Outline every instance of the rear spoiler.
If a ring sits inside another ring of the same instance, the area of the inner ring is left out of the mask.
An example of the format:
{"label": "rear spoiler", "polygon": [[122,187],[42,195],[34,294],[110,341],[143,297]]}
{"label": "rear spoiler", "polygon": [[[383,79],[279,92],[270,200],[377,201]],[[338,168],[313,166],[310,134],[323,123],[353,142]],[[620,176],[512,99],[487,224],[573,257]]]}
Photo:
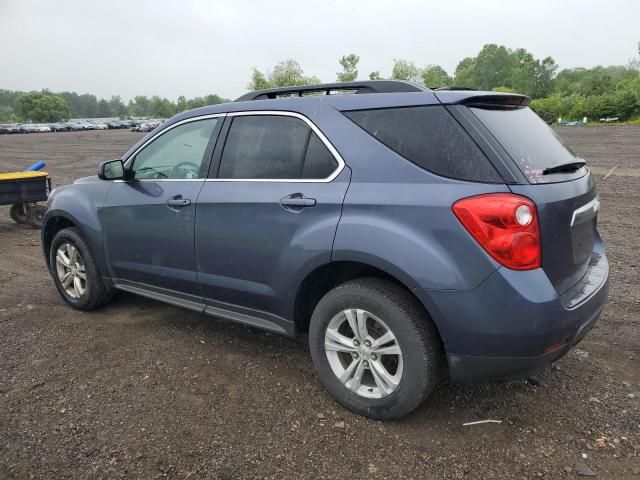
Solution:
{"label": "rear spoiler", "polygon": [[531,100],[528,96],[516,94],[495,92],[482,92],[467,90],[436,90],[434,93],[440,102],[444,104],[459,104],[469,106],[484,108],[507,108],[512,107],[527,106]]}

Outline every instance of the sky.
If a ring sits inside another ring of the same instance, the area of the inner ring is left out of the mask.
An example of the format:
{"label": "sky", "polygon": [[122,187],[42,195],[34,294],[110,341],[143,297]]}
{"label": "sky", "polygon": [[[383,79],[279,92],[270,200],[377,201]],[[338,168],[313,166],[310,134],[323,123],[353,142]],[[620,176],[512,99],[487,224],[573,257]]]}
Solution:
{"label": "sky", "polygon": [[89,1],[85,0],[0,0],[0,89],[74,91],[107,98],[118,93],[126,100],[136,95],[158,95],[174,100],[181,95],[192,97],[215,93],[232,100],[246,91],[252,67],[266,72],[279,62],[290,58],[298,61],[307,75],[315,75],[325,82],[335,81],[339,57],[353,52],[360,56],[359,79],[366,79],[372,70],[389,77],[394,59],[406,59],[421,67],[438,63],[451,74],[462,57],[475,56],[485,43],[498,43],[514,49],[524,47],[538,57],[552,56],[561,68],[625,64],[636,55],[640,36],[640,0],[456,0],[420,1],[366,0],[354,1],[276,0],[270,1],[130,0]]}

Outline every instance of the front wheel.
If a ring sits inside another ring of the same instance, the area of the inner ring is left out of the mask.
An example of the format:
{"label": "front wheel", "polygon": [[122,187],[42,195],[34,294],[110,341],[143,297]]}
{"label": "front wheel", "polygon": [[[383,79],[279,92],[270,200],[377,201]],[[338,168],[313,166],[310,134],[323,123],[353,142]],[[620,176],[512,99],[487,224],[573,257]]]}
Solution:
{"label": "front wheel", "polygon": [[96,263],[86,243],[76,228],[71,227],[60,230],[54,237],[51,244],[49,258],[50,268],[56,287],[66,303],[76,309],[83,310],[93,310],[106,304],[113,298],[113,290],[104,284]]}
{"label": "front wheel", "polygon": [[378,419],[388,419],[399,418],[416,408],[429,394],[438,382],[441,363],[441,351],[439,337],[427,314],[413,297],[401,287],[389,281],[373,278],[365,278],[348,282],[333,289],[320,300],[312,316],[309,334],[310,349],[313,361],[321,381],[341,404],[359,414]]}

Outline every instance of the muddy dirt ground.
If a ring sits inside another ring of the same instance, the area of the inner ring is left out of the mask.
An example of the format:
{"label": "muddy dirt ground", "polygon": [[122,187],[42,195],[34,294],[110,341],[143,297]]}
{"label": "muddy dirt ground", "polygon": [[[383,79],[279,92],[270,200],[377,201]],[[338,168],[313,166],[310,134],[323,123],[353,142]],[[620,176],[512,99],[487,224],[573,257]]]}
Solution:
{"label": "muddy dirt ground", "polygon": [[[590,163],[601,192],[600,230],[606,241],[611,268],[611,299],[601,320],[577,348],[534,380],[474,385],[443,384],[420,409],[399,421],[383,423],[359,417],[341,408],[317,382],[306,345],[266,333],[122,293],[105,310],[89,313],[76,312],[62,303],[46,271],[37,230],[11,222],[6,208],[0,206],[0,478],[106,478],[242,479],[246,478],[457,479],[582,478],[588,469],[603,479],[640,478],[640,127],[565,127],[558,131]],[[94,173],[98,161],[117,157],[138,139],[140,135],[125,131],[0,136],[0,171],[18,170],[43,158],[55,183],[63,184]],[[463,422],[496,418],[503,423],[464,427]],[[603,182],[604,174],[618,164],[616,171]],[[601,436],[606,438],[602,447],[596,445]]]}

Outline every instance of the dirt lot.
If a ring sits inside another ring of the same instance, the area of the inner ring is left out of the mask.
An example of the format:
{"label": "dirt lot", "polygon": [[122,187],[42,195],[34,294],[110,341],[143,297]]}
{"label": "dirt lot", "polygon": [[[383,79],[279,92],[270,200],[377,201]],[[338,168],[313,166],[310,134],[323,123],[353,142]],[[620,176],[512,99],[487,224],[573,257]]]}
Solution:
{"label": "dirt lot", "polygon": [[[612,281],[610,302],[599,323],[580,346],[535,380],[470,386],[444,384],[420,409],[398,422],[380,423],[353,415],[338,406],[316,380],[306,346],[287,339],[124,294],[103,311],[79,313],[64,305],[48,276],[41,256],[38,231],[11,223],[6,208],[0,208],[0,478],[176,478],[180,479],[293,478],[431,478],[438,479],[577,478],[587,465],[601,479],[640,478],[640,261],[638,257],[640,218],[640,127],[605,127],[567,127],[559,130],[577,152],[589,160],[600,186],[602,205],[600,228],[608,247]],[[62,184],[95,172],[98,161],[119,156],[140,137],[127,131],[0,136],[0,171],[18,170],[37,160],[46,160],[55,183]],[[462,422],[497,418],[503,423],[463,427]],[[620,166],[605,182],[601,178],[614,165]],[[601,448],[595,444],[600,436],[607,439]]]}

